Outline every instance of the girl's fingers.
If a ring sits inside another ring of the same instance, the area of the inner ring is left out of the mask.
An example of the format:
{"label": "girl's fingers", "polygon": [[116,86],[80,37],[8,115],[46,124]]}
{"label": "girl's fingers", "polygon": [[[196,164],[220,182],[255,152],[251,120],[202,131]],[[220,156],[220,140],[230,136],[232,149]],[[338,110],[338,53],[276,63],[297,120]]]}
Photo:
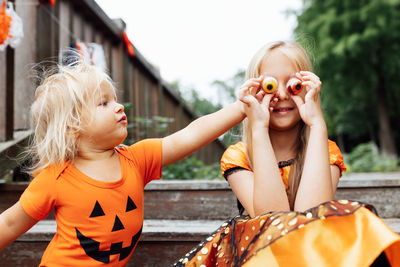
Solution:
{"label": "girl's fingers", "polygon": [[250,87],[256,87],[260,86],[260,82],[254,81],[248,81],[244,83],[241,87],[241,88]]}
{"label": "girl's fingers", "polygon": [[[312,72],[304,71],[300,71],[300,73],[299,74],[303,82],[306,81],[311,81],[315,83],[317,87],[318,86],[321,86],[321,82],[319,77],[313,73]],[[296,73],[296,77],[298,77],[297,75]]]}
{"label": "girl's fingers", "polygon": [[317,95],[318,95],[316,88],[313,88],[309,91],[308,92],[305,97],[305,101],[313,101],[317,99]]}
{"label": "girl's fingers", "polygon": [[275,101],[271,101],[271,100],[273,96],[273,94],[265,94],[265,95],[262,100],[261,103],[262,106],[267,108],[268,110],[270,107],[274,107],[270,105],[273,103],[270,103]]}
{"label": "girl's fingers", "polygon": [[317,84],[311,81],[305,81],[301,83],[303,84],[302,85],[306,87],[307,92],[308,92],[312,89],[316,89],[319,94],[320,88],[321,87]]}
{"label": "girl's fingers", "polygon": [[256,95],[259,91],[259,87],[250,87],[249,92],[251,95],[256,96]]}
{"label": "girl's fingers", "polygon": [[277,103],[279,100],[277,97],[276,97],[272,98],[272,99],[269,104],[269,108],[270,107],[274,108]]}
{"label": "girl's fingers", "polygon": [[246,95],[242,97],[243,98],[238,99],[247,105],[250,106],[256,102],[258,103],[257,99],[255,99],[255,97],[251,95]]}
{"label": "girl's fingers", "polygon": [[292,98],[298,108],[299,110],[300,108],[304,103],[304,101],[302,97],[297,95],[293,96],[292,97]]}
{"label": "girl's fingers", "polygon": [[267,94],[262,90],[261,90],[255,95],[257,96],[255,96],[257,100],[261,103],[265,94]]}
{"label": "girl's fingers", "polygon": [[300,71],[299,74],[303,76],[310,76],[319,77],[313,73],[314,72],[306,71]]}

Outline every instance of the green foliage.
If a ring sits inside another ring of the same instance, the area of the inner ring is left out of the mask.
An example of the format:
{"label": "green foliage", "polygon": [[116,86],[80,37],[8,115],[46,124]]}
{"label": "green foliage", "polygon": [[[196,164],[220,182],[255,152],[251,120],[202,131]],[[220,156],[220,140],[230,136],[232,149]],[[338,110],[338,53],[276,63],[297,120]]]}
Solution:
{"label": "green foliage", "polygon": [[[243,70],[238,70],[232,77],[225,80],[217,80],[213,81],[211,85],[217,92],[218,98],[216,102],[201,97],[196,89],[192,87],[183,87],[179,81],[175,81],[170,84],[171,87],[178,91],[183,91],[182,95],[185,101],[194,111],[197,116],[201,116],[215,112],[222,108],[223,106],[234,102],[237,98],[236,94],[239,88],[244,81],[245,71]],[[232,129],[222,136],[221,141],[227,146],[235,143],[241,140],[241,125],[237,125]]]}
{"label": "green foliage", "polygon": [[213,104],[210,100],[200,97],[199,93],[194,89],[191,89],[188,93],[189,97],[187,99],[188,104],[192,107],[194,111],[197,116],[201,116],[216,112],[217,111],[223,107],[219,104]]}
{"label": "green foliage", "polygon": [[[150,118],[143,117],[127,116],[129,122],[127,127],[128,131],[128,136],[133,131],[138,128],[139,130],[139,139],[145,138],[147,136],[152,135],[156,135],[158,136],[166,132],[168,129],[169,124],[173,122],[175,118],[171,118],[159,116],[154,116]],[[124,145],[130,145],[140,140],[128,138],[124,140]],[[128,103],[123,103],[125,110],[128,110],[132,108],[132,104]]]}
{"label": "green foliage", "polygon": [[215,179],[219,178],[222,179],[220,167],[219,163],[209,164],[211,165],[205,165],[202,161],[197,159],[194,157],[190,157],[168,166],[164,167],[162,171],[162,175],[163,179],[172,180],[178,179],[179,180],[204,179]]}
{"label": "green foliage", "polygon": [[218,93],[218,101],[220,105],[229,104],[235,101],[236,101],[237,97],[236,94],[241,85],[243,84],[245,76],[245,70],[241,69],[239,69],[232,77],[226,80],[216,80],[211,83],[212,87],[215,87]]}
{"label": "green foliage", "polygon": [[400,169],[396,160],[389,159],[381,156],[377,147],[373,142],[369,142],[358,145],[352,152],[345,156],[345,163],[348,168],[348,172],[380,172],[399,171]]}
{"label": "green foliage", "polygon": [[[389,112],[389,118],[392,122],[397,120],[400,116],[400,111],[397,104],[400,100],[400,90],[398,90],[400,66],[400,0],[361,0],[357,1],[349,0],[327,0],[323,1],[315,0],[304,0],[304,7],[297,15],[298,25],[295,30],[296,36],[301,44],[308,48],[315,58],[315,71],[321,78],[323,85],[321,96],[322,105],[326,119],[330,136],[344,135],[353,140],[368,137],[378,136],[381,117],[378,116],[380,107],[385,107]],[[395,133],[400,131],[400,125],[392,123]],[[387,103],[378,102],[378,95],[383,95]],[[397,144],[400,144],[400,137],[397,133]],[[387,135],[380,138],[391,138]]]}
{"label": "green foliage", "polygon": [[[217,89],[219,101],[220,105],[225,104],[233,103],[237,98],[237,92],[240,87],[243,83],[245,78],[245,70],[239,69],[232,77],[226,80],[215,80],[211,85]],[[223,135],[222,142],[228,146],[236,143],[241,140],[242,134],[242,126],[243,125],[239,124]]]}

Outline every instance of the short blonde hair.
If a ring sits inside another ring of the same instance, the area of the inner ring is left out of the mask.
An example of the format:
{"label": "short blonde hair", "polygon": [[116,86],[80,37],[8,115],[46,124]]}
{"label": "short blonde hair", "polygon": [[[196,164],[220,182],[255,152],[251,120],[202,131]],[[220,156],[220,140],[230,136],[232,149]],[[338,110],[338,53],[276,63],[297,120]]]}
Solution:
{"label": "short blonde hair", "polygon": [[[257,78],[261,75],[260,70],[262,62],[269,54],[272,51],[278,50],[288,57],[290,61],[292,61],[298,71],[302,70],[305,71],[312,71],[312,64],[304,48],[298,44],[294,42],[276,41],[265,45],[260,49],[256,53],[251,60],[246,71],[245,79]],[[293,209],[295,199],[303,168],[306,149],[308,140],[309,130],[307,126],[301,120],[298,135],[298,140],[300,140],[297,147],[297,153],[293,167],[289,177],[289,184],[288,193],[289,203],[292,209]],[[243,141],[247,147],[247,153],[250,165],[252,166],[253,159],[252,150],[251,130],[248,124],[247,117],[243,122]]]}
{"label": "short blonde hair", "polygon": [[33,172],[43,169],[54,164],[61,164],[69,160],[73,160],[77,152],[77,140],[81,129],[82,115],[86,112],[90,111],[89,106],[94,103],[94,95],[100,93],[100,85],[104,82],[110,83],[115,92],[115,88],[110,77],[104,71],[98,67],[90,65],[81,57],[74,57],[76,58],[67,65],[58,65],[47,73],[50,73],[36,89],[34,102],[31,107],[34,135],[31,143],[30,152],[32,160],[32,167],[29,169]]}

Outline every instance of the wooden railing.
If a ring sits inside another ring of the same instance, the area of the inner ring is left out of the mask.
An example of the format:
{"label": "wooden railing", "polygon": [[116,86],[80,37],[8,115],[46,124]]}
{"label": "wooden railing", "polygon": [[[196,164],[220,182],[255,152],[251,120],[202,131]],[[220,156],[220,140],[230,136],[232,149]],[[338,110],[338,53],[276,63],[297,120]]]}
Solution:
{"label": "wooden railing", "polygon": [[[155,116],[169,117],[175,119],[168,127],[167,131],[160,134],[148,133],[142,134],[144,129],[137,127],[130,134],[130,138],[137,140],[149,137],[161,137],[181,129],[196,118],[193,111],[183,102],[181,98],[162,78],[158,70],[154,67],[135,49],[134,57],[128,54],[123,38],[125,23],[119,19],[113,20],[109,18],[94,0],[57,0],[55,6],[51,6],[47,1],[31,0],[13,0],[17,14],[23,19],[24,29],[24,37],[19,46],[14,49],[9,47],[4,51],[0,53],[0,159],[0,177],[3,173],[4,166],[9,164],[7,150],[14,145],[17,132],[22,132],[29,137],[31,124],[29,110],[34,95],[35,83],[30,77],[29,71],[35,63],[52,61],[57,63],[59,51],[67,47],[76,40],[101,44],[104,50],[108,72],[117,85],[119,102],[132,104],[132,108],[127,111],[129,116],[151,118]],[[195,152],[195,156],[207,163],[218,161],[225,147],[220,141],[216,140],[199,151]]]}

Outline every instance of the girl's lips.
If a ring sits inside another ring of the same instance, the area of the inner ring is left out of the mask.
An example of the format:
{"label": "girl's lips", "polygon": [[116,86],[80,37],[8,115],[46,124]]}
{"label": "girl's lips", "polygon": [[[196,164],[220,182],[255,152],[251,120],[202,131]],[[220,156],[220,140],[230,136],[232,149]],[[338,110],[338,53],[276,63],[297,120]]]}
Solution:
{"label": "girl's lips", "polygon": [[282,113],[288,112],[294,109],[295,108],[287,107],[281,107],[279,108],[275,108],[274,107],[273,112]]}
{"label": "girl's lips", "polygon": [[124,114],[118,122],[125,123],[127,123],[127,118]]}

